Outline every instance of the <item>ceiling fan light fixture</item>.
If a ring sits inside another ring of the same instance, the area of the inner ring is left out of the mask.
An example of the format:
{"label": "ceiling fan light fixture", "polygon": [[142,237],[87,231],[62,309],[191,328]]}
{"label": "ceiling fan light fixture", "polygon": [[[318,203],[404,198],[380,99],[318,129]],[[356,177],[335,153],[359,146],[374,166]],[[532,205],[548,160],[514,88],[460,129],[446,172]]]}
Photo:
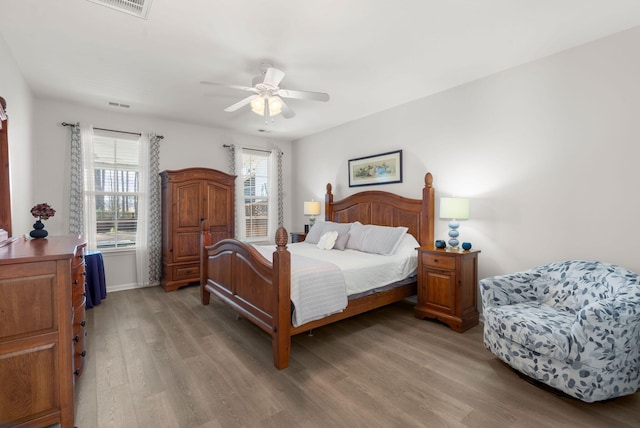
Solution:
{"label": "ceiling fan light fixture", "polygon": [[259,115],[264,115],[265,100],[262,96],[258,96],[251,101],[250,105],[253,112]]}
{"label": "ceiling fan light fixture", "polygon": [[269,105],[269,111],[272,116],[274,116],[282,112],[283,103],[281,99],[277,97],[270,97],[268,101]]}
{"label": "ceiling fan light fixture", "polygon": [[266,107],[268,104],[269,116],[274,116],[282,112],[283,104],[282,100],[277,97],[269,96],[258,96],[251,101],[250,105],[253,112],[259,115],[263,116],[267,115],[265,106]]}

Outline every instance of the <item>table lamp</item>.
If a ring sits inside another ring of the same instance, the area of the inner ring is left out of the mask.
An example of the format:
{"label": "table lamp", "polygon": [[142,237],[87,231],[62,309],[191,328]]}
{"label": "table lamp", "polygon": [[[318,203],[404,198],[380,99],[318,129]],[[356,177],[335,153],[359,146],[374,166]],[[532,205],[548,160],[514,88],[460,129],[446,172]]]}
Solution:
{"label": "table lamp", "polygon": [[310,227],[313,227],[315,220],[315,216],[319,215],[321,211],[321,205],[319,201],[308,201],[304,203],[304,216],[310,216],[309,221]]}
{"label": "table lamp", "polygon": [[448,241],[449,247],[453,249],[457,249],[459,243],[458,239],[459,233],[458,229],[459,224],[456,220],[469,219],[469,199],[463,198],[452,197],[450,198],[440,198],[440,218],[446,219],[450,219],[449,226],[450,229],[448,233],[450,238]]}

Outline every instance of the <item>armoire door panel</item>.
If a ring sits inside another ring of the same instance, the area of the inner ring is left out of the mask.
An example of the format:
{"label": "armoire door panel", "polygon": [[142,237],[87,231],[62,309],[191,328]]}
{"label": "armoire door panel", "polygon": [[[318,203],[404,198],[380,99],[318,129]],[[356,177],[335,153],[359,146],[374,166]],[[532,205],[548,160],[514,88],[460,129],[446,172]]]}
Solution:
{"label": "armoire door panel", "polygon": [[200,182],[193,182],[175,186],[175,214],[173,218],[176,228],[180,229],[185,228],[195,228],[199,230],[202,216],[201,208],[202,190]]}
{"label": "armoire door panel", "polygon": [[212,183],[207,183],[206,187],[207,199],[207,204],[204,217],[208,219],[212,227],[215,226],[224,226],[228,225],[230,221],[228,213],[233,210],[232,205],[232,194],[227,186],[222,186]]}
{"label": "armoire door panel", "polygon": [[186,232],[177,234],[175,240],[173,249],[175,262],[182,262],[194,260],[199,260],[200,250],[200,231],[194,232]]}

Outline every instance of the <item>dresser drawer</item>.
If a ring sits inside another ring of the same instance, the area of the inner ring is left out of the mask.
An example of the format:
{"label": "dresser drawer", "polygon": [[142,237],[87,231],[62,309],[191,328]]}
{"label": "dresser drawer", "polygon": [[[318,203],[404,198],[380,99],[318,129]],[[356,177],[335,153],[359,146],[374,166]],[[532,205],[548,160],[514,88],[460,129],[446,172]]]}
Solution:
{"label": "dresser drawer", "polygon": [[173,271],[174,272],[173,279],[176,280],[181,280],[195,278],[199,280],[200,274],[200,263],[190,264],[184,265],[174,266]]}
{"label": "dresser drawer", "polygon": [[421,255],[421,261],[423,265],[428,267],[446,270],[451,270],[455,269],[455,257],[451,256],[422,252]]}

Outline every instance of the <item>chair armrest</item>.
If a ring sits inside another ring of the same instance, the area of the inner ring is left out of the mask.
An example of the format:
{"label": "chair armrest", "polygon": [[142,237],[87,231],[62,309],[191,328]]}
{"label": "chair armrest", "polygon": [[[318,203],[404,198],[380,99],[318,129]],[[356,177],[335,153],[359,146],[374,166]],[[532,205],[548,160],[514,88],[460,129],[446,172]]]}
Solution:
{"label": "chair armrest", "polygon": [[613,363],[615,367],[620,367],[631,363],[640,364],[640,345],[638,341],[640,337],[640,303],[638,299],[628,301],[617,298],[610,298],[594,302],[584,307],[577,313],[575,322],[571,330],[582,363],[594,368],[603,368]]}
{"label": "chair armrest", "polygon": [[520,272],[486,278],[479,281],[479,285],[483,307],[487,307],[507,305],[535,301],[537,301],[539,296],[538,289],[537,280],[541,278],[541,274],[533,271],[524,271]]}

